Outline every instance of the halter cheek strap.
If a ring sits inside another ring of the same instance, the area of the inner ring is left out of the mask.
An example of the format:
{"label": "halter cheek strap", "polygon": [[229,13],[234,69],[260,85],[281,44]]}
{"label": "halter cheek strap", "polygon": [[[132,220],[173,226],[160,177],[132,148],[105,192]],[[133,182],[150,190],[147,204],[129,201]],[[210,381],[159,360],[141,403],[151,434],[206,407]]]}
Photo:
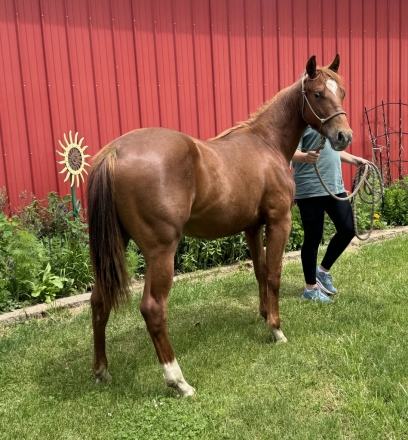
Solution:
{"label": "halter cheek strap", "polygon": [[312,107],[306,95],[305,88],[305,79],[307,74],[305,71],[302,77],[302,83],[301,81],[302,88],[301,92],[303,97],[302,108],[302,116],[305,121],[304,114],[305,101],[306,101],[310,109],[315,117],[319,120],[321,125],[320,126],[319,132],[321,133],[322,127],[324,123],[325,123],[336,116],[342,114],[346,115],[346,112],[343,110],[337,112],[324,119],[320,118],[315,112]]}

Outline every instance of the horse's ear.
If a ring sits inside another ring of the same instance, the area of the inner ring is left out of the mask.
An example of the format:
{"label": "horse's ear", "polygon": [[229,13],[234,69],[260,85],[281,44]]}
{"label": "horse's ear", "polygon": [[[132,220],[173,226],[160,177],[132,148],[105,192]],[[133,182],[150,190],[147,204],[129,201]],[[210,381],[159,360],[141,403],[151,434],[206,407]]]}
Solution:
{"label": "horse's ear", "polygon": [[336,56],[332,63],[328,66],[328,68],[336,73],[338,73],[339,66],[340,62],[340,58],[339,54],[336,54]]}
{"label": "horse's ear", "polygon": [[316,56],[314,55],[312,56],[311,56],[306,65],[306,73],[308,74],[309,78],[314,79],[316,76],[317,75],[316,70]]}

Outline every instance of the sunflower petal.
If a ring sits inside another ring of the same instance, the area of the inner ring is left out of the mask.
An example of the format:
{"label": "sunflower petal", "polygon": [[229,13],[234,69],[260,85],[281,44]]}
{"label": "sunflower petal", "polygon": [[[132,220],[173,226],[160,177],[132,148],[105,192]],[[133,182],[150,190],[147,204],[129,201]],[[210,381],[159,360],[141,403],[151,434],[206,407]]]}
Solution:
{"label": "sunflower petal", "polygon": [[64,132],[64,137],[66,144],[67,148],[69,146],[69,142],[68,141],[65,133]]}

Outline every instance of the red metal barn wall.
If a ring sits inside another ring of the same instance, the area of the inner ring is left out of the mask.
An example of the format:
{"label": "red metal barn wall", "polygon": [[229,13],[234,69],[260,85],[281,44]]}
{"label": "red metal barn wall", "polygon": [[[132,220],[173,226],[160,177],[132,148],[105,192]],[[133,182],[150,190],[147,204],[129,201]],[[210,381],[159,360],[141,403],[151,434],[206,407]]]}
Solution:
{"label": "red metal barn wall", "polygon": [[[55,164],[59,157],[55,152],[64,133],[79,132],[92,155],[108,142],[134,128],[152,126],[170,127],[201,138],[208,138],[246,118],[266,100],[299,78],[310,55],[315,54],[320,65],[330,63],[337,52],[342,56],[340,72],[345,78],[347,93],[345,108],[355,135],[349,152],[371,158],[371,147],[364,110],[384,101],[408,101],[407,73],[408,68],[407,27],[403,25],[408,17],[408,1],[402,0],[0,0],[0,187],[6,187],[12,207],[22,204],[19,198],[23,190],[42,199],[50,190],[66,195],[71,191],[60,172],[63,166]],[[390,123],[399,124],[398,114],[389,109],[387,116]],[[353,169],[344,167],[346,184],[349,188]],[[84,199],[84,186],[80,186],[79,198]],[[408,114],[402,117],[408,124]]]}

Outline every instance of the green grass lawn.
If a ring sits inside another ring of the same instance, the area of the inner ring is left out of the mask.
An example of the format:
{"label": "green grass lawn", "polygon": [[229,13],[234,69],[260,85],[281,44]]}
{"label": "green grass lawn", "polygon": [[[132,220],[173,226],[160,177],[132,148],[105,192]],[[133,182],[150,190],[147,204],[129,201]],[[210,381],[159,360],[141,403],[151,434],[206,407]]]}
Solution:
{"label": "green grass lawn", "polygon": [[80,314],[68,310],[56,311],[47,318],[0,328],[0,439],[119,439],[251,439],[408,439],[408,235],[365,246],[357,253],[345,253],[331,270],[340,293],[332,305],[323,305],[301,300],[303,277],[299,261],[284,265],[281,293],[282,329],[290,342],[283,345],[274,345],[265,323],[258,315],[257,285],[253,273],[244,270],[211,279],[182,280],[175,284],[170,297],[168,327],[177,358],[187,380],[198,391],[194,397],[182,399],[165,386],[153,346],[138,309],[140,294],[136,295],[132,306],[112,315],[107,330],[107,348],[113,382],[106,386],[96,385],[91,374],[92,351],[91,315],[88,307]]}

